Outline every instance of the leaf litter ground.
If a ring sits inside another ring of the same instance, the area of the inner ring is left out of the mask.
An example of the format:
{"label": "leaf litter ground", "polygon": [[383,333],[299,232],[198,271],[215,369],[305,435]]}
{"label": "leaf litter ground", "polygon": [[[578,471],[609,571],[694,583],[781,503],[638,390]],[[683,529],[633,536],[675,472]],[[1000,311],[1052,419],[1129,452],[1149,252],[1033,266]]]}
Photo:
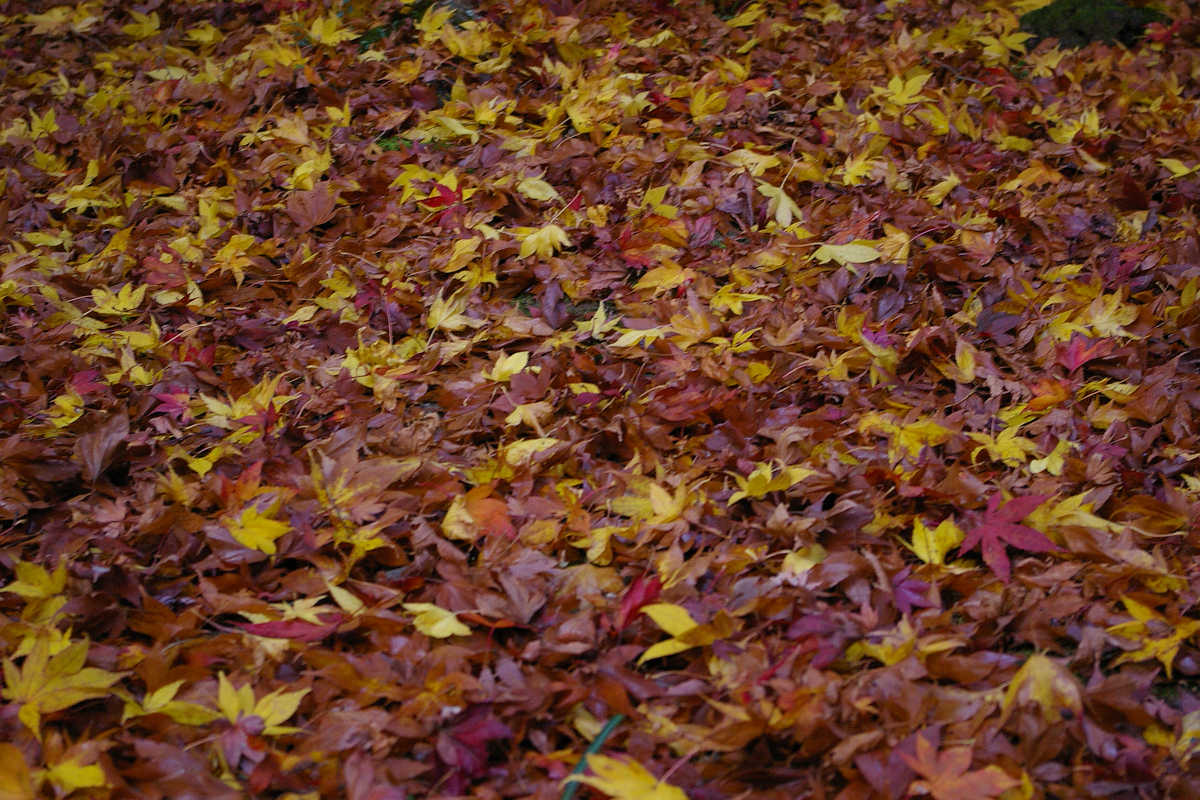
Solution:
{"label": "leaf litter ground", "polygon": [[[1017,17],[1039,2],[480,3],[7,3],[0,18],[0,661],[0,793],[2,797],[559,797],[564,791],[621,798],[1198,797],[1200,670],[1197,558],[1200,130],[1196,29],[1183,2],[1137,47],[1033,48]],[[564,781],[603,730],[589,769]]]}

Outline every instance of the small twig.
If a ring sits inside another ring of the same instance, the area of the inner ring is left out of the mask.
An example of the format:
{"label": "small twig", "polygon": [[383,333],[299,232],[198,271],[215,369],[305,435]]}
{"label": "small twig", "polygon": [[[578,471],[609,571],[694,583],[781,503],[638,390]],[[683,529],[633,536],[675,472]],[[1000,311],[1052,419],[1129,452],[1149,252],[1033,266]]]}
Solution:
{"label": "small twig", "polygon": [[969,76],[965,75],[953,66],[938,59],[932,58],[928,58],[928,60],[954,73],[959,79],[973,83],[984,87],[991,88],[988,84]]}
{"label": "small twig", "polygon": [[566,779],[567,784],[561,796],[561,800],[572,800],[579,787],[578,780],[571,780],[575,776],[580,775],[585,770],[588,756],[595,754],[602,746],[604,742],[624,719],[624,715],[618,713],[609,719],[596,737],[589,745],[572,771]]}
{"label": "small twig", "polygon": [[672,775],[692,758],[704,749],[702,743],[696,745],[684,756],[678,760],[658,779],[660,784],[667,782]]}

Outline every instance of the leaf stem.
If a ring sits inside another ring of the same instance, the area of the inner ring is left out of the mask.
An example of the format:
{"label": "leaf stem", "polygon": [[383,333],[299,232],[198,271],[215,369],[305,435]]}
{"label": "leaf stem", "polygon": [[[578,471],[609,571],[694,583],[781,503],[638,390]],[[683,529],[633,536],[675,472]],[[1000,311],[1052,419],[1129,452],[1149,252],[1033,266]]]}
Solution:
{"label": "leaf stem", "polygon": [[566,780],[569,784],[564,787],[560,800],[572,800],[579,787],[579,782],[570,780],[572,776],[579,775],[585,770],[588,756],[597,752],[602,746],[604,742],[624,719],[624,715],[619,713],[611,717],[586,749],[578,762]]}

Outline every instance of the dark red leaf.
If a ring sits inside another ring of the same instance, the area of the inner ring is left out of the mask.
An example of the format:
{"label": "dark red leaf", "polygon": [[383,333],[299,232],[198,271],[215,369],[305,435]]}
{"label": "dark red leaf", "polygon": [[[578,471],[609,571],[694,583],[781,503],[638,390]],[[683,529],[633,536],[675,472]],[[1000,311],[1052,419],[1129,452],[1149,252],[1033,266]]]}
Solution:
{"label": "dark red leaf", "polygon": [[616,616],[615,627],[618,632],[624,629],[640,611],[643,606],[653,603],[658,599],[661,593],[662,585],[657,575],[648,576],[640,575],[634,578],[622,599]]}

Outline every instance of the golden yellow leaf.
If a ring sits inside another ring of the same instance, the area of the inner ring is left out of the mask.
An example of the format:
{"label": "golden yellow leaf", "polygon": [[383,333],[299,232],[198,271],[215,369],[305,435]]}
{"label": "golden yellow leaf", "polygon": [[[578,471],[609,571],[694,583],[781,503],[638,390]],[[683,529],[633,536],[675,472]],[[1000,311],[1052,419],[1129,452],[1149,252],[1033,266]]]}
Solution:
{"label": "golden yellow leaf", "polygon": [[1007,719],[1016,705],[1035,701],[1040,706],[1045,722],[1049,724],[1063,719],[1062,711],[1067,710],[1073,714],[1072,719],[1078,719],[1082,711],[1082,691],[1078,682],[1068,669],[1056,661],[1042,654],[1031,655],[1010,682],[1003,702],[1001,724]]}
{"label": "golden yellow leaf", "polygon": [[644,606],[641,611],[651,618],[659,627],[672,636],[678,636],[694,628],[698,625],[686,610],[680,606],[667,603],[657,603]]}
{"label": "golden yellow leaf", "polygon": [[723,91],[716,89],[710,91],[707,87],[701,85],[696,87],[689,99],[689,110],[693,120],[699,121],[723,110],[728,102],[728,96]]}
{"label": "golden yellow leaf", "polygon": [[65,795],[80,789],[105,787],[107,783],[104,771],[98,764],[92,764],[84,765],[72,759],[66,759],[55,764],[45,772],[45,778]]}
{"label": "golden yellow leaf", "polygon": [[520,258],[526,258],[536,253],[540,258],[550,258],[558,250],[572,245],[571,241],[563,229],[555,224],[549,224],[541,228],[524,233],[519,252]]}
{"label": "golden yellow leaf", "polygon": [[481,371],[482,376],[492,381],[499,382],[508,382],[512,376],[523,371],[528,364],[529,354],[526,350],[506,355],[498,355],[494,365],[490,370]]}
{"label": "golden yellow leaf", "polygon": [[290,524],[285,521],[272,519],[253,506],[243,510],[238,519],[226,521],[226,526],[231,536],[245,547],[258,550],[269,555],[275,554],[277,550],[275,541],[291,530]]}
{"label": "golden yellow leaf", "polygon": [[328,15],[314,20],[308,30],[309,36],[314,43],[332,46],[358,38],[358,34],[341,26],[340,20],[334,15]]}
{"label": "golden yellow leaf", "polygon": [[1164,665],[1168,679],[1171,677],[1174,660],[1182,644],[1200,631],[1200,620],[1185,618],[1173,624],[1164,616],[1145,605],[1129,597],[1123,597],[1122,602],[1134,620],[1109,627],[1106,632],[1141,644],[1136,650],[1125,652],[1113,662],[1113,666],[1128,662],[1137,662],[1155,659]]}
{"label": "golden yellow leaf", "polygon": [[906,106],[919,101],[927,99],[920,92],[931,77],[931,73],[918,71],[906,80],[898,75],[893,76],[885,89],[876,89],[878,93],[894,104],[901,106]]}
{"label": "golden yellow leaf", "polygon": [[933,206],[940,206],[944,199],[953,189],[961,184],[961,180],[956,174],[952,173],[950,175],[925,191],[922,196]]}
{"label": "golden yellow leaf", "polygon": [[278,689],[256,700],[252,687],[248,684],[235,688],[222,670],[218,676],[218,708],[226,719],[235,723],[245,716],[258,716],[264,724],[263,733],[267,735],[283,735],[295,732],[299,729],[281,724],[290,718],[298,709],[300,701],[311,691],[307,688],[293,691]]}
{"label": "golden yellow leaf", "polygon": [[803,578],[814,567],[824,561],[828,554],[825,548],[819,544],[813,544],[812,546],[789,552],[784,558],[781,568],[781,575],[793,581]]}
{"label": "golden yellow leaf", "polygon": [[64,561],[51,573],[37,564],[16,560],[13,566],[16,580],[0,588],[0,592],[11,592],[30,600],[46,599],[62,593],[66,582],[66,566]]}
{"label": "golden yellow leaf", "polygon": [[157,12],[152,12],[148,15],[131,10],[130,12],[133,22],[122,26],[121,31],[126,34],[137,39],[144,39],[155,35],[159,32],[160,20]]}
{"label": "golden yellow leaf", "polygon": [[658,780],[637,762],[618,759],[599,754],[588,755],[587,764],[592,775],[570,775],[565,782],[573,781],[586,784],[607,794],[614,800],[687,800],[687,795],[679,788]]}
{"label": "golden yellow leaf", "polygon": [[1066,439],[1060,439],[1054,448],[1046,457],[1029,462],[1029,468],[1032,473],[1036,474],[1044,471],[1053,476],[1060,476],[1065,466],[1066,456],[1073,447],[1073,443]]}
{"label": "golden yellow leaf", "polygon": [[84,666],[89,648],[88,641],[79,641],[51,656],[49,640],[40,637],[33,645],[19,669],[11,658],[3,662],[5,686],[0,695],[11,702],[19,704],[18,718],[40,739],[40,719],[42,715],[59,711],[86,700],[107,696],[112,685],[121,679],[121,674]]}
{"label": "golden yellow leaf", "polygon": [[743,147],[737,150],[730,151],[722,156],[722,160],[736,167],[746,169],[754,177],[760,177],[768,170],[781,165],[778,157],[772,154],[764,153],[759,153],[747,147]]}
{"label": "golden yellow leaf", "polygon": [[[1184,715],[1180,723],[1181,732],[1178,740],[1173,740],[1169,731],[1160,728],[1165,738],[1169,738],[1172,753],[1181,764],[1187,765],[1200,749],[1200,710],[1195,710]],[[1150,741],[1152,737],[1147,734],[1146,739]]]}
{"label": "golden yellow leaf", "polygon": [[521,466],[530,463],[536,455],[560,443],[559,439],[552,437],[539,437],[531,439],[520,440],[506,446],[503,451],[503,462],[511,466]]}
{"label": "golden yellow leaf", "polygon": [[920,517],[914,519],[911,543],[906,546],[926,564],[944,565],[946,556],[950,550],[961,544],[966,534],[950,519],[943,520],[936,528],[929,529]]}
{"label": "golden yellow leaf", "polygon": [[766,13],[762,3],[752,3],[738,14],[727,21],[726,24],[731,27],[747,27],[752,25]]}
{"label": "golden yellow leaf", "polygon": [[1158,163],[1169,170],[1174,178],[1181,178],[1192,174],[1200,170],[1200,164],[1189,167],[1180,160],[1172,158],[1159,158]]}
{"label": "golden yellow leaf", "polygon": [[125,314],[136,310],[143,302],[147,289],[144,285],[134,289],[132,284],[128,283],[115,293],[105,289],[93,289],[92,294],[95,305],[93,312],[100,314]]}
{"label": "golden yellow leaf", "polygon": [[773,467],[767,463],[758,463],[748,476],[732,475],[740,488],[728,500],[727,505],[731,505],[745,498],[758,499],[771,492],[785,490],[816,473],[811,469],[795,466],[782,467],[778,473],[773,474]]}
{"label": "golden yellow leaf", "polygon": [[961,382],[971,382],[975,380],[976,362],[976,349],[962,338],[956,342],[955,363],[958,369]]}
{"label": "golden yellow leaf", "polygon": [[687,281],[695,278],[695,272],[689,268],[683,268],[673,260],[666,259],[663,264],[647,271],[635,284],[634,289],[639,291],[653,290],[653,295],[676,288]]}
{"label": "golden yellow leaf", "polygon": [[976,432],[967,433],[970,438],[981,444],[972,451],[972,459],[976,459],[980,451],[986,451],[990,458],[1000,461],[1010,467],[1018,467],[1024,465],[1029,454],[1038,452],[1036,443],[1025,437],[1019,435],[1019,426],[1012,426],[1002,431],[994,437],[988,434]]}

